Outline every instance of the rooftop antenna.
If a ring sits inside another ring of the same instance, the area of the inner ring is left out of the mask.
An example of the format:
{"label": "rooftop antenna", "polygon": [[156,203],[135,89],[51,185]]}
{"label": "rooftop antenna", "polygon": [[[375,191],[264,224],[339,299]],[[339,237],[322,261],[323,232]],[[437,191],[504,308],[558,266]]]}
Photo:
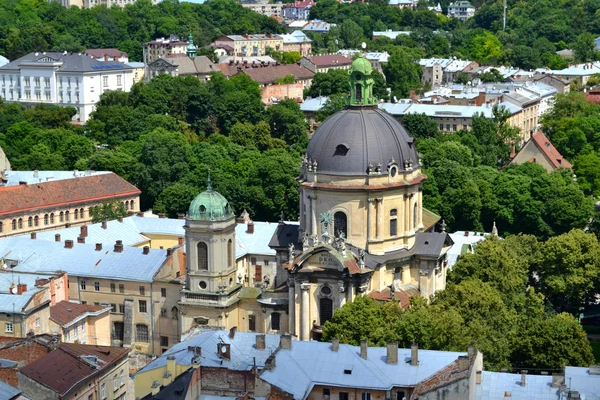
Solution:
{"label": "rooftop antenna", "polygon": [[210,174],[210,167],[208,170],[207,188],[207,190],[212,190]]}
{"label": "rooftop antenna", "polygon": [[504,0],[503,3],[503,31],[505,31],[506,25],[506,16],[507,4],[507,0]]}
{"label": "rooftop antenna", "polygon": [[367,45],[366,44],[365,42],[362,42],[361,46],[363,50],[365,50]]}

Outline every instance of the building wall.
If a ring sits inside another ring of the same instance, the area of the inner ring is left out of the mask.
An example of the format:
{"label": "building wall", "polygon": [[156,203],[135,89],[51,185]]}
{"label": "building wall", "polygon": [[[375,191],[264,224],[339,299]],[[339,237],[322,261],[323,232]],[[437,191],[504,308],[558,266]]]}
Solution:
{"label": "building wall", "polygon": [[300,81],[296,83],[288,84],[279,84],[269,85],[263,88],[261,92],[262,100],[263,104],[268,105],[282,101],[288,99],[292,99],[298,102],[301,102],[303,98],[303,85]]}
{"label": "building wall", "polygon": [[159,248],[166,249],[171,248],[178,245],[178,236],[174,235],[160,234],[152,234],[142,233],[150,239],[150,243],[139,244],[134,247],[142,247],[148,245],[152,248],[157,249],[161,249]]}
{"label": "building wall", "polygon": [[[133,398],[132,394],[127,393],[129,368],[129,357],[126,355],[111,368],[103,372],[99,379],[97,386],[97,399],[103,399],[110,400],[121,399],[121,395],[127,398]],[[106,398],[102,397],[102,386],[104,385]],[[80,398],[86,399],[86,397],[77,397]],[[116,387],[115,384],[115,377],[116,379]]]}
{"label": "building wall", "polygon": [[541,151],[540,151],[532,140],[529,140],[517,154],[511,163],[517,165],[532,161],[542,166],[546,171],[550,172],[554,171],[554,167]]}
{"label": "building wall", "polygon": [[372,390],[364,389],[366,390],[351,388],[342,388],[330,386],[319,385],[315,385],[307,397],[307,400],[326,400],[323,394],[323,390],[327,388],[330,392],[330,397],[328,398],[335,400],[339,399],[340,393],[348,393],[348,400],[362,400],[362,393],[370,393],[371,397],[371,400],[386,400],[386,392],[378,390]]}
{"label": "building wall", "polygon": [[24,394],[33,399],[59,400],[59,395],[55,392],[24,375],[19,372],[18,375],[18,379],[19,383],[18,387],[24,392]]}
{"label": "building wall", "polygon": [[175,54],[186,54],[187,43],[182,42],[175,45],[171,45],[171,43],[154,43],[145,45],[144,50],[145,58],[144,62],[148,65],[160,58],[166,58],[170,55]]}
{"label": "building wall", "polygon": [[281,17],[282,15],[283,5],[280,1],[279,3],[258,3],[242,4],[243,7],[251,10],[252,11],[265,16],[274,16]]}
{"label": "building wall", "polygon": [[[43,209],[39,209],[0,216],[0,222],[2,227],[0,230],[0,238],[16,235],[20,235],[33,232],[58,229],[70,226],[84,225],[92,222],[92,218],[89,211],[90,207],[102,204],[105,200],[91,201],[84,204],[67,204],[63,206]],[[129,202],[133,201],[133,207],[130,211],[139,212],[139,196],[130,196],[118,199],[124,202]],[[78,218],[75,220],[75,210],[78,210]],[[83,219],[79,211],[83,208]],[[37,227],[34,223],[37,216],[38,222]],[[70,213],[68,219],[66,217],[66,212]],[[29,218],[31,218],[31,226],[29,226]],[[61,211],[64,215],[61,221]]]}

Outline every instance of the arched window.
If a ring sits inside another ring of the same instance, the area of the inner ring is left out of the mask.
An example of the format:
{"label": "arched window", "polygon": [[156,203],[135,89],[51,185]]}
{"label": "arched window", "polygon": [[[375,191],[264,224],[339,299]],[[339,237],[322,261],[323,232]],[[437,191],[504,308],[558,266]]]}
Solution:
{"label": "arched window", "polygon": [[64,212],[61,211],[59,215],[59,220],[60,222],[64,222]]}
{"label": "arched window", "polygon": [[355,97],[357,102],[363,101],[362,100],[362,85],[359,83],[357,83],[355,89]]}
{"label": "arched window", "polygon": [[328,298],[321,298],[319,302],[319,307],[320,325],[323,326],[326,322],[332,318],[333,312],[333,303],[332,299]]}
{"label": "arched window", "polygon": [[172,319],[173,319],[177,320],[178,318],[179,312],[177,308],[178,307],[174,307],[171,309]]}
{"label": "arched window", "polygon": [[79,213],[78,209],[75,209],[74,214],[74,219],[77,220],[79,215]]}
{"label": "arched window", "polygon": [[34,225],[35,227],[39,226],[39,218],[40,217],[36,216],[34,218]]}
{"label": "arched window", "polygon": [[206,243],[200,241],[197,245],[198,268],[200,270],[208,270],[208,251]]}
{"label": "arched window", "polygon": [[70,213],[71,212],[67,211],[65,213],[65,221],[67,221],[68,222],[70,218]]}
{"label": "arched window", "polygon": [[124,206],[125,206],[125,210],[128,210],[129,208],[129,201],[125,201]]}
{"label": "arched window", "polygon": [[17,229],[17,221],[18,220],[14,219],[12,221],[12,229],[15,230]]}
{"label": "arched window", "polygon": [[49,217],[48,214],[45,214],[44,217],[44,225],[48,225],[49,221]]}
{"label": "arched window", "polygon": [[51,213],[50,216],[50,224],[54,224],[54,213]]}
{"label": "arched window", "polygon": [[18,220],[18,229],[22,229],[23,227],[23,220],[24,219],[20,218]]}
{"label": "arched window", "polygon": [[30,217],[28,219],[28,227],[32,227],[33,225],[33,219],[34,218]]}
{"label": "arched window", "polygon": [[83,219],[84,217],[84,209],[82,208],[80,208],[80,219]]}
{"label": "arched window", "polygon": [[397,234],[397,209],[392,209],[390,212],[390,236],[396,236]]}
{"label": "arched window", "polygon": [[233,250],[232,241],[230,238],[227,245],[228,259],[228,267],[232,267],[233,265]]}
{"label": "arched window", "polygon": [[273,312],[271,315],[271,330],[275,330],[277,331],[281,329],[280,318],[281,317],[280,313],[276,312]]}
{"label": "arched window", "polygon": [[3,224],[0,220],[0,233],[3,232]]}
{"label": "arched window", "polygon": [[345,213],[340,211],[339,211],[334,214],[334,234],[337,235],[339,231],[340,232],[344,238],[347,238],[347,217]]}
{"label": "arched window", "polygon": [[130,203],[130,209],[133,210],[134,210],[134,200],[131,200]]}
{"label": "arched window", "polygon": [[417,227],[417,202],[414,203],[413,212],[413,229],[416,229]]}

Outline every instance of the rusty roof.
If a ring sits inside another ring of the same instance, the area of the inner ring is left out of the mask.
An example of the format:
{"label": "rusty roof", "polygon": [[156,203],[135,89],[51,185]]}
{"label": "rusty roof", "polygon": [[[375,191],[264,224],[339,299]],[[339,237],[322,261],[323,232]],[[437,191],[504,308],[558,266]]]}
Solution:
{"label": "rusty roof", "polygon": [[317,68],[324,67],[332,67],[349,65],[353,64],[351,59],[340,54],[328,54],[330,55],[310,56],[305,58],[314,64]]}
{"label": "rusty roof", "polygon": [[533,141],[536,145],[541,151],[549,160],[556,169],[561,167],[568,168],[572,168],[572,166],[556,149],[542,131],[539,131],[532,136]]}
{"label": "rusty roof", "polygon": [[86,316],[86,314],[101,314],[110,311],[110,307],[74,303],[62,300],[50,308],[50,319],[62,326],[68,325],[82,317]]}
{"label": "rusty roof", "polygon": [[52,181],[47,182],[6,187],[0,187],[0,215],[4,216],[16,213],[53,208],[64,205],[73,205],[85,203],[139,195],[141,191],[121,177],[113,173],[100,175],[84,176],[71,179]]}
{"label": "rusty roof", "polygon": [[19,372],[62,396],[66,395],[86,382],[96,374],[101,374],[105,370],[110,368],[127,355],[130,349],[117,347],[62,343],[58,348],[33,363],[22,368]]}
{"label": "rusty roof", "polygon": [[269,84],[275,82],[276,79],[285,77],[291,75],[297,80],[313,79],[314,73],[307,68],[296,64],[281,64],[279,65],[273,65],[261,67],[243,69],[241,72],[245,73],[253,80],[261,84]]}
{"label": "rusty roof", "polygon": [[[394,299],[400,302],[400,306],[404,309],[408,308],[411,297],[416,296],[420,296],[420,292],[418,289],[410,287],[412,288],[396,289],[394,293]],[[391,298],[390,294],[390,290],[391,289],[387,288],[382,291],[371,291],[368,295],[368,297],[378,301],[389,301]]]}

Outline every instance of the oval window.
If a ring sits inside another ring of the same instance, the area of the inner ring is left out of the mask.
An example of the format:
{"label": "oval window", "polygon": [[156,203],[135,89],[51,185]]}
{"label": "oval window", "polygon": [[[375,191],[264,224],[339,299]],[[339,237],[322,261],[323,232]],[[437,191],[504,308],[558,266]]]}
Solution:
{"label": "oval window", "polygon": [[205,213],[206,211],[206,207],[203,205],[202,204],[199,208],[199,209],[201,213]]}
{"label": "oval window", "polygon": [[390,175],[391,177],[395,177],[397,173],[397,168],[394,166],[390,168]]}
{"label": "oval window", "polygon": [[200,289],[206,289],[207,287],[207,283],[204,281],[200,281],[199,284]]}
{"label": "oval window", "polygon": [[321,293],[324,295],[330,295],[332,292],[331,287],[327,286],[323,286],[321,289]]}

